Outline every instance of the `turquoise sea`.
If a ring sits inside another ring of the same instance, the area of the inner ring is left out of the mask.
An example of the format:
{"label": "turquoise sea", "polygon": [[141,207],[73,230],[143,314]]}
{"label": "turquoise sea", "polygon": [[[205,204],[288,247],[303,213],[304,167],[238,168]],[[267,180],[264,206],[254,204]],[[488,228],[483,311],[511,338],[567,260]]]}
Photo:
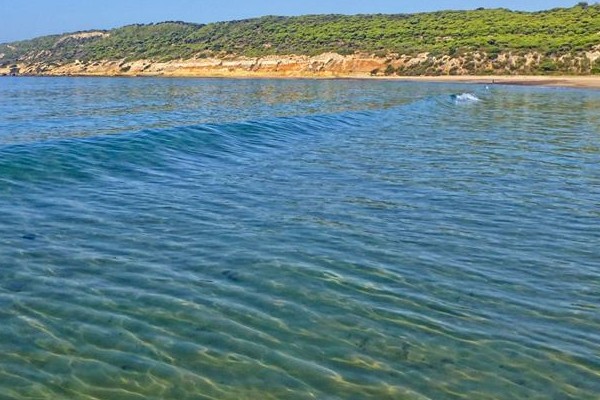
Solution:
{"label": "turquoise sea", "polygon": [[552,88],[362,81],[61,78],[6,78],[0,79],[0,399],[132,400],[137,399],[474,399],[600,399],[600,91]]}

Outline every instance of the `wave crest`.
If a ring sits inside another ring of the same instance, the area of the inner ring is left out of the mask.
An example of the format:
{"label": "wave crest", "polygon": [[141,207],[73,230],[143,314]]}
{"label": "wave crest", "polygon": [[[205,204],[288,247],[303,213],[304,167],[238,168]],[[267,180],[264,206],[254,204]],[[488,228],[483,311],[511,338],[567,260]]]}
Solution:
{"label": "wave crest", "polygon": [[453,101],[457,104],[466,103],[473,103],[481,101],[482,100],[475,95],[471,93],[462,93],[460,94],[452,94],[451,97]]}

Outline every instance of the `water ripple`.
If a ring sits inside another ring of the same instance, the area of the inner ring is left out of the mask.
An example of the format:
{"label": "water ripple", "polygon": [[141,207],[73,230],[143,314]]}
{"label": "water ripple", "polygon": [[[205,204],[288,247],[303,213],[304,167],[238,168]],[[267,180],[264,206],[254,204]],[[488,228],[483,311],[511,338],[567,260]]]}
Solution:
{"label": "water ripple", "polygon": [[[233,81],[221,80],[0,79],[3,100],[0,107],[0,393],[15,399],[250,399],[365,398],[450,399],[593,398],[600,390],[599,339],[600,269],[597,258],[600,187],[599,97],[598,92],[550,89],[342,81]],[[479,101],[456,101],[461,93],[469,93]]]}

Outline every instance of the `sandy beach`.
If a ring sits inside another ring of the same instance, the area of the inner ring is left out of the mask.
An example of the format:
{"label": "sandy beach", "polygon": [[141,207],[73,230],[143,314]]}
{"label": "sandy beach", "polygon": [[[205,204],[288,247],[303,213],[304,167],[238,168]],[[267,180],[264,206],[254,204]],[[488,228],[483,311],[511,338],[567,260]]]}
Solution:
{"label": "sandy beach", "polygon": [[473,75],[414,76],[373,76],[363,73],[313,73],[302,71],[285,72],[265,71],[251,71],[236,69],[227,71],[206,69],[197,69],[192,71],[185,69],[175,69],[168,71],[159,71],[136,73],[122,73],[112,70],[88,71],[61,71],[57,72],[53,71],[39,74],[33,73],[22,74],[22,76],[66,76],[89,77],[151,77],[190,78],[217,78],[240,79],[350,79],[406,81],[417,82],[482,84],[561,87],[595,89],[600,89],[600,75],[576,76],[559,75],[555,76],[525,75],[515,75],[511,76],[505,75],[487,75],[483,76]]}
{"label": "sandy beach", "polygon": [[[91,66],[77,63],[54,67],[40,69],[40,65],[20,65],[20,76],[55,76],[140,77],[230,78],[253,79],[350,79],[395,80],[421,82],[460,83],[562,87],[600,89],[600,75],[587,75],[583,76],[567,75],[452,75],[426,76],[384,76],[380,75],[374,76],[367,72],[372,65],[365,62],[348,68],[345,64],[338,68],[330,68],[324,67],[317,70],[310,70],[305,66],[315,59],[307,59],[298,64],[294,59],[286,69],[279,59],[274,59],[270,64],[263,61],[259,67],[255,67],[256,61],[236,60],[225,63],[219,60],[213,60],[209,62],[177,61],[162,63],[147,61],[138,61],[127,64],[127,70],[122,69],[123,65],[116,61],[104,61]],[[0,68],[0,75],[10,76],[8,68]]]}
{"label": "sandy beach", "polygon": [[395,79],[409,81],[435,82],[458,83],[471,83],[492,84],[509,85],[538,86],[567,87],[600,89],[600,76],[421,76],[417,77],[394,77],[390,79]]}

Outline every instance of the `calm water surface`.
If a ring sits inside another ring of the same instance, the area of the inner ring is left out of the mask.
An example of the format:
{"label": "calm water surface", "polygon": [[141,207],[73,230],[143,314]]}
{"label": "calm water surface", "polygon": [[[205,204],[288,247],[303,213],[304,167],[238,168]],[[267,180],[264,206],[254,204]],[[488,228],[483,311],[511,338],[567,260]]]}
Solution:
{"label": "calm water surface", "polygon": [[352,81],[0,78],[0,399],[539,399],[600,399],[600,91],[561,89]]}

